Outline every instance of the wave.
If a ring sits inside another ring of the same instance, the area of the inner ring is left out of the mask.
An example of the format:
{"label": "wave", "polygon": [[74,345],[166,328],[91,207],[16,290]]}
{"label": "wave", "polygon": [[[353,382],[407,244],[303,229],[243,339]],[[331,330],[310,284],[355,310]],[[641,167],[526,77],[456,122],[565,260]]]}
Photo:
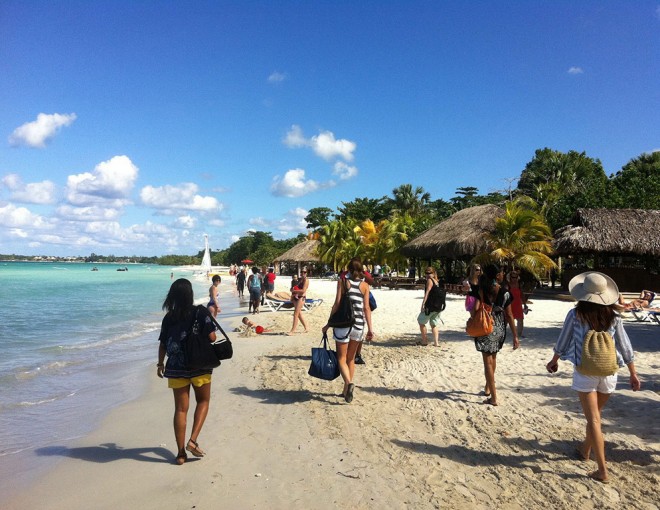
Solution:
{"label": "wave", "polygon": [[60,372],[72,366],[80,364],[80,362],[68,360],[70,361],[60,361],[48,362],[42,365],[35,367],[15,367],[12,371],[0,376],[0,383],[5,384],[14,381],[26,381],[42,375],[46,375],[52,373]]}
{"label": "wave", "polygon": [[33,401],[24,401],[7,403],[0,406],[0,412],[12,409],[23,408],[27,408],[47,404],[58,401],[75,396],[77,393],[76,391],[54,396]]}
{"label": "wave", "polygon": [[149,323],[141,323],[138,325],[128,325],[128,331],[117,334],[110,334],[106,337],[102,331],[100,334],[103,338],[95,340],[84,341],[79,343],[65,345],[61,344],[41,347],[37,350],[42,353],[64,352],[79,351],[84,351],[90,349],[97,349],[115,344],[134,340],[159,330],[160,326],[160,322],[153,322]]}

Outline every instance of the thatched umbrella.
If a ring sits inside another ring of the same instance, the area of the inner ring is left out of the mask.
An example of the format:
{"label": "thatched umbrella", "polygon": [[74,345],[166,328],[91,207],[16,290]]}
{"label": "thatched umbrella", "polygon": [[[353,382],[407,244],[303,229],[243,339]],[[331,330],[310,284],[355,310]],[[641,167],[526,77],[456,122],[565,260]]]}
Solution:
{"label": "thatched umbrella", "polygon": [[486,235],[494,231],[496,219],[504,214],[503,209],[491,204],[487,204],[460,210],[447,219],[430,228],[402,247],[401,251],[405,256],[426,259],[437,259],[443,257],[454,259],[460,259],[471,258],[480,253],[484,252],[487,248]]}
{"label": "thatched umbrella", "polygon": [[284,262],[293,262],[297,263],[297,273],[300,275],[301,264],[309,262],[319,262],[320,258],[318,254],[318,248],[320,244],[319,240],[308,239],[291,248],[277,258],[273,261],[277,263]]}
{"label": "thatched umbrella", "polygon": [[660,210],[620,209],[578,209],[571,224],[557,230],[554,237],[553,246],[558,255],[592,254],[613,255],[630,255],[642,257],[649,256],[660,257]]}

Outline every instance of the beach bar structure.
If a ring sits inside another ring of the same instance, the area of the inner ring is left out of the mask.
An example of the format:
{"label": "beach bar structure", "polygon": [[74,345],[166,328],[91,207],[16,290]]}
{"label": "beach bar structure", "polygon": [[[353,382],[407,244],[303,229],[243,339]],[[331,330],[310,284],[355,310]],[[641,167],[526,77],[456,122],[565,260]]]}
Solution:
{"label": "beach bar structure", "polygon": [[494,231],[496,219],[504,215],[504,210],[494,204],[486,204],[460,210],[448,218],[425,231],[402,247],[401,251],[405,256],[425,260],[444,259],[447,269],[449,269],[451,260],[462,260],[467,262],[477,255],[487,250],[487,235]]}
{"label": "beach bar structure", "polygon": [[577,209],[570,224],[557,230],[554,236],[553,246],[556,254],[563,257],[561,284],[565,288],[572,277],[586,270],[591,269],[607,274],[616,281],[621,291],[636,292],[647,289],[656,291],[660,289],[659,261],[660,257],[660,210],[622,209],[595,209]]}
{"label": "beach bar structure", "polygon": [[280,264],[284,263],[288,264],[292,263],[296,264],[296,274],[300,277],[302,266],[308,263],[313,263],[320,262],[320,257],[318,254],[318,249],[321,243],[317,240],[311,239],[307,239],[288,250],[274,260],[275,263]]}

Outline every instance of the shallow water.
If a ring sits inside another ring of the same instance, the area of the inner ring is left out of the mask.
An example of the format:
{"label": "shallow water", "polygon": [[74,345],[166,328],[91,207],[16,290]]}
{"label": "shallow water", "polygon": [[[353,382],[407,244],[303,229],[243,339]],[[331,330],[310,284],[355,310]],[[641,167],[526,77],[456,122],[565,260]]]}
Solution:
{"label": "shallow water", "polygon": [[[140,394],[144,387],[144,367],[156,363],[158,347],[157,339],[163,314],[161,306],[173,278],[186,277],[191,280],[197,302],[205,302],[209,284],[203,276],[193,276],[192,272],[160,266],[107,264],[0,262],[0,341],[3,349],[0,358],[0,465],[2,473],[12,464],[27,472],[43,461],[29,454],[36,449],[73,440],[91,431],[110,409]],[[129,271],[116,270],[127,266]]]}

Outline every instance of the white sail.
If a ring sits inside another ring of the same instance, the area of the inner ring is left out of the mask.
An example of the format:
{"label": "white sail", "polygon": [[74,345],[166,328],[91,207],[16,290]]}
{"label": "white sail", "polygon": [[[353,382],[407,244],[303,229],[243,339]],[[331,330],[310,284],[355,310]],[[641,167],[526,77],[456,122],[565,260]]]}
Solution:
{"label": "white sail", "polygon": [[204,234],[205,242],[205,249],[203,257],[201,264],[201,270],[205,273],[211,272],[211,259],[208,240],[208,235]]}

